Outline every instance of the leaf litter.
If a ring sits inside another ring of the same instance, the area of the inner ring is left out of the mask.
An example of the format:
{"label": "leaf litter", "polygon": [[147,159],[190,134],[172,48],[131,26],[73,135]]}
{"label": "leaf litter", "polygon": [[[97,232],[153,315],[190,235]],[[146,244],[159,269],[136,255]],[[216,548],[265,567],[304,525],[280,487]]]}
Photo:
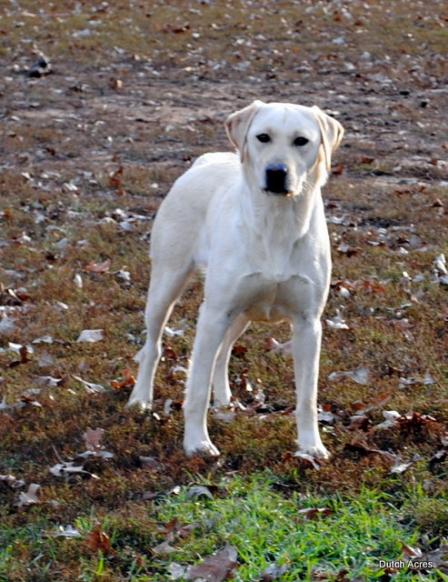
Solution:
{"label": "leaf litter", "polygon": [[[441,76],[437,73],[437,52],[432,49],[432,43],[417,43],[420,47],[417,55],[412,54],[414,41],[409,39],[409,50],[404,68],[401,56],[382,61],[370,48],[360,55],[353,53],[351,30],[357,6],[337,10],[338,17],[330,7],[328,12],[333,27],[328,33],[328,42],[339,49],[328,56],[322,44],[322,55],[317,55],[326,74],[318,79],[314,74],[313,47],[310,51],[305,41],[301,47],[300,65],[302,73],[310,82],[314,95],[320,95],[321,103],[317,104],[328,107],[325,96],[329,88],[336,86],[336,81],[343,79],[341,89],[336,97],[341,121],[346,125],[350,147],[342,151],[341,161],[334,160],[334,189],[329,192],[334,210],[334,225],[329,227],[341,233],[341,237],[334,246],[335,251],[340,246],[335,268],[341,283],[333,288],[336,301],[347,303],[347,311],[343,311],[345,320],[350,323],[351,333],[325,333],[331,359],[340,347],[348,361],[346,367],[335,358],[328,370],[353,368],[351,354],[362,355],[362,327],[370,328],[376,316],[381,315],[383,302],[392,306],[398,303],[394,294],[402,294],[414,307],[408,309],[410,327],[406,327],[406,321],[396,327],[407,340],[405,345],[397,335],[397,355],[418,359],[420,324],[431,317],[432,335],[426,336],[434,339],[434,351],[440,338],[443,340],[441,324],[446,323],[442,308],[439,314],[440,297],[434,294],[443,292],[442,286],[447,282],[446,261],[441,257],[441,246],[429,232],[424,232],[428,217],[432,228],[437,224],[440,239],[440,228],[446,215],[445,203],[438,187],[438,173],[443,152],[437,133],[430,132],[440,130]],[[27,271],[26,262],[14,264],[29,290],[29,299],[22,299],[16,283],[11,288],[13,293],[7,293],[6,300],[21,308],[34,302],[38,290],[38,272],[51,272],[55,275],[61,265],[50,256],[39,266],[39,256],[35,251],[41,252],[39,230],[22,225],[20,205],[15,203],[26,193],[27,206],[23,207],[36,226],[43,229],[47,223],[65,225],[68,221],[82,220],[83,230],[77,247],[72,240],[68,245],[60,237],[56,239],[62,242],[60,252],[66,254],[65,263],[72,268],[68,277],[72,290],[66,295],[63,293],[55,302],[48,295],[41,301],[39,298],[36,305],[46,307],[46,300],[54,307],[58,306],[57,313],[69,316],[79,307],[73,297],[83,297],[98,302],[96,307],[85,302],[82,307],[93,313],[102,307],[96,296],[90,297],[88,281],[107,279],[112,285],[114,282],[115,272],[85,273],[85,266],[91,261],[100,265],[110,248],[96,249],[87,255],[85,242],[91,238],[87,229],[90,211],[82,213],[78,207],[90,203],[91,192],[96,205],[100,197],[105,208],[108,205],[108,196],[115,197],[114,208],[119,201],[121,216],[115,211],[115,219],[107,209],[102,216],[110,217],[115,224],[114,237],[118,237],[117,247],[126,240],[137,244],[147,240],[148,232],[143,233],[137,230],[143,219],[136,218],[146,212],[133,207],[146,205],[147,186],[142,194],[132,180],[140,157],[147,163],[147,151],[143,156],[138,128],[143,122],[149,131],[163,134],[164,126],[152,125],[154,118],[163,118],[159,105],[160,71],[165,66],[155,47],[150,61],[145,56],[131,64],[132,55],[120,48],[107,50],[105,67],[111,69],[110,86],[107,80],[97,85],[79,61],[70,63],[70,71],[64,72],[64,50],[58,58],[58,75],[43,76],[30,79],[12,75],[13,69],[4,75],[12,79],[4,82],[9,85],[5,95],[14,96],[15,103],[5,119],[7,125],[8,141],[13,140],[15,145],[6,144],[3,161],[6,176],[8,168],[18,168],[17,175],[30,191],[20,193],[12,202],[7,201],[11,208],[6,207],[0,214],[5,233],[8,225],[12,225],[12,234],[5,234],[0,247],[12,255],[16,252],[32,252],[34,270]],[[213,55],[213,50],[206,60],[195,50],[186,50],[184,41],[182,44],[182,62],[179,69],[195,107],[185,99],[185,87],[177,87],[177,53],[169,47],[170,66],[163,80],[172,93],[164,92],[164,99],[170,107],[166,125],[171,125],[171,130],[165,133],[169,141],[154,145],[153,159],[148,160],[154,170],[146,184],[150,185],[153,210],[161,202],[159,193],[167,189],[173,168],[173,176],[190,163],[184,155],[193,157],[202,152],[204,147],[216,146],[216,139],[220,148],[224,145],[224,133],[215,131],[210,138],[206,132],[189,133],[186,141],[182,133],[187,123],[179,113],[180,121],[176,118],[178,110],[186,110],[191,117],[192,109],[198,109],[198,121],[206,131],[215,127],[209,121],[200,121],[199,109],[206,109],[214,123],[220,122],[219,116],[251,97],[248,93],[244,78],[253,89],[255,83],[268,81],[265,69],[268,66],[279,78],[272,81],[280,86],[291,74],[287,69],[275,65],[275,53],[269,49],[269,30],[263,30],[258,39],[250,28],[257,26],[257,20],[247,22],[249,29],[238,39],[238,55],[230,54],[228,59]],[[357,413],[351,417],[339,414],[340,405],[327,410],[322,406],[321,423],[328,424],[328,419],[336,422],[338,431],[343,423],[361,424],[367,433],[374,426],[379,433],[383,430],[397,431],[402,429],[426,428],[438,421],[416,416],[411,411],[405,415],[396,411],[384,411],[383,414],[395,412],[397,416],[384,417],[391,425],[380,428],[381,424],[376,424],[382,406],[362,412],[354,409]],[[207,40],[207,31],[197,29],[184,19],[168,25],[166,30],[154,30],[154,42],[158,42],[157,34],[183,38],[194,33],[198,36],[190,39],[200,49],[201,38]],[[367,111],[384,110],[384,90],[389,94],[387,100],[395,127],[383,127],[381,124],[373,124],[366,133],[361,122]],[[18,398],[23,391],[22,379],[29,377],[29,371],[35,363],[32,357],[9,371],[19,377],[19,392],[14,392],[14,384],[8,384],[8,402]],[[38,58],[37,53],[30,54],[26,48],[26,58],[19,56],[25,53],[11,36],[11,49],[14,51],[14,62],[22,74],[28,70]],[[122,381],[119,371],[126,367],[125,361],[113,362],[111,371],[104,372],[93,369],[89,373],[105,385],[111,382],[107,379],[116,376],[119,383]],[[67,32],[78,44],[90,39],[90,43],[98,36],[89,23],[80,25],[79,30]],[[117,121],[134,109],[126,122],[126,138],[122,140],[129,155],[119,158],[122,137],[117,130],[123,125],[117,122],[114,127],[104,126],[112,114]],[[362,387],[369,384],[348,384],[348,403],[360,399],[364,407],[370,405]],[[72,158],[85,165],[97,185],[89,183],[90,177],[84,183],[71,171]],[[51,368],[45,371],[49,378],[72,377],[72,370],[65,367],[65,362],[60,369],[48,358],[46,364]],[[406,385],[392,406],[408,412],[411,408],[407,392],[416,386],[410,383]],[[415,365],[404,366],[400,377],[411,380],[422,375],[425,365],[417,361]],[[74,133],[82,140],[82,131],[78,131],[85,124],[92,128],[92,141],[82,142],[82,153],[78,158]],[[22,322],[18,311],[8,317],[14,317],[16,328],[10,337],[15,343],[27,343],[22,336]],[[162,382],[163,402],[179,400],[178,388]],[[313,27],[317,20],[322,23],[318,2],[306,8],[307,21]],[[413,159],[414,144],[422,143],[420,138],[423,133],[432,137],[425,142],[427,151],[420,155],[420,161]],[[31,406],[23,412],[36,415],[36,423],[51,423],[45,411]],[[401,284],[392,279],[384,281],[386,267],[393,272],[399,261],[404,263],[397,271],[404,280]],[[392,355],[382,344],[372,357],[379,363],[375,370]],[[406,209],[412,208],[412,213],[420,220],[416,225],[420,241],[412,239],[412,229],[405,223],[413,217]],[[144,288],[139,271],[127,259],[122,259],[129,264],[129,272],[133,272],[133,283],[140,289]],[[338,398],[333,395],[338,386],[323,386],[321,397],[338,403]],[[237,99],[232,94],[229,101],[227,84],[233,84],[236,76],[242,87]],[[371,387],[378,392],[390,391],[389,378],[378,377],[378,385]],[[91,393],[105,390],[102,385],[86,382],[78,376],[78,381]],[[0,411],[6,422],[7,412],[19,411],[18,404],[7,405],[5,396]],[[102,221],[101,216],[94,216],[91,221],[95,229],[108,228],[114,224]],[[49,137],[55,126],[63,123],[63,149],[57,137]],[[128,90],[127,98],[138,94],[135,107],[129,107],[128,100],[123,108],[119,100]],[[32,125],[37,147],[25,145],[30,138],[26,131],[25,122]],[[282,366],[280,382],[291,390],[291,375]],[[428,403],[423,410],[434,419],[438,415],[432,407],[431,395],[422,402]],[[67,115],[67,103],[71,109],[77,97],[82,98],[83,108],[75,108],[73,116]],[[358,263],[364,252],[371,263],[371,269],[364,271]],[[238,453],[237,463],[241,474],[250,463]],[[164,476],[169,481],[171,472],[177,474],[175,463],[167,463]],[[159,458],[158,445],[139,452]],[[409,96],[401,96],[399,92],[408,81],[413,83]],[[354,12],[350,27],[344,27],[345,11]],[[71,214],[63,214],[52,201],[53,195]],[[173,412],[163,422],[177,427],[177,417]],[[175,362],[176,357],[183,358],[183,349],[166,353]],[[415,303],[408,293],[412,292],[420,302],[421,313],[415,313]],[[218,23],[213,35],[227,34],[227,28]],[[233,452],[224,448],[223,451],[230,464],[235,461]],[[279,353],[290,353],[290,342],[282,344]],[[421,23],[429,35],[428,17],[423,14]],[[138,76],[143,71],[152,83],[141,83]],[[28,208],[28,199],[40,205],[36,212]],[[57,359],[67,346],[54,346]],[[371,204],[372,209],[351,208],[355,204]],[[116,398],[120,407],[122,394],[107,394],[108,398]],[[330,483],[323,467],[318,478]],[[360,83],[365,91],[363,105],[359,99]],[[114,6],[98,7],[101,10],[114,14]],[[154,211],[147,205],[147,220],[152,220]],[[72,245],[79,252],[73,261],[70,254]],[[52,114],[53,101],[61,110],[56,115]],[[260,451],[260,465],[266,465],[266,456]],[[78,286],[73,283],[73,274],[79,271]],[[199,2],[196,10],[208,10],[210,2],[202,7]],[[44,116],[44,129],[38,123],[38,115]],[[21,423],[16,429],[20,436],[26,423]],[[210,87],[215,105],[210,111]],[[29,335],[34,337],[47,331],[45,328]],[[89,368],[76,368],[83,377]],[[409,111],[418,123],[409,123]],[[15,95],[26,94],[23,104]],[[252,365],[253,345],[247,358]],[[25,143],[21,150],[19,139],[22,133]],[[418,191],[422,183],[428,187],[426,192]],[[424,290],[423,296],[418,295],[415,286]],[[136,105],[148,98],[148,106]],[[276,400],[278,387],[276,384],[272,400]],[[444,397],[442,392],[438,398],[442,406]],[[157,433],[164,444],[164,432]],[[41,179],[40,174],[45,172],[50,177]],[[403,270],[409,273],[409,278],[402,277]],[[151,15],[152,21],[157,21],[157,13]],[[285,30],[285,43],[288,44],[288,31]],[[138,439],[141,443],[141,427],[138,429]],[[200,144],[188,140],[201,138]],[[97,418],[96,401],[92,409]],[[263,19],[265,7],[259,7]],[[347,103],[350,103],[350,116],[347,114]],[[412,166],[404,165],[409,157]],[[129,305],[132,319],[134,306]],[[98,58],[101,58],[101,47],[98,47]],[[200,88],[196,89],[197,79],[200,79]],[[396,197],[400,204],[390,203]],[[362,26],[353,29],[362,33]],[[26,89],[19,84],[26,80]],[[424,289],[427,284],[431,287],[429,292]],[[360,317],[356,310],[364,309]],[[85,50],[81,43],[79,54]],[[194,126],[196,122],[188,121],[188,125]],[[82,294],[83,276],[86,280]],[[101,107],[108,115],[100,114]],[[19,29],[25,33],[27,25]],[[110,414],[110,406],[103,407]],[[404,230],[393,230],[396,225]],[[431,383],[420,383],[430,388]],[[274,18],[268,10],[265,15]],[[375,14],[369,11],[369,16],[375,18]],[[434,308],[430,317],[428,308]],[[49,135],[39,133],[45,129]],[[393,45],[391,55],[398,45]],[[332,315],[337,304],[332,305]],[[403,459],[410,459],[404,452]],[[367,195],[362,191],[365,184]],[[48,327],[49,334],[55,329]],[[424,120],[425,128],[419,126]],[[397,418],[405,416],[399,423]],[[27,35],[20,35],[24,41]],[[418,279],[420,272],[424,279]],[[352,380],[351,378],[341,378],[341,380]],[[128,447],[128,433],[125,438]],[[270,22],[266,17],[262,22]],[[109,309],[108,299],[104,299]],[[95,323],[99,328],[103,323]],[[103,136],[102,128],[107,129]],[[96,427],[95,421],[89,422]],[[51,84],[57,81],[57,87]],[[425,108],[419,102],[426,103]],[[15,193],[15,187],[9,189]]]}

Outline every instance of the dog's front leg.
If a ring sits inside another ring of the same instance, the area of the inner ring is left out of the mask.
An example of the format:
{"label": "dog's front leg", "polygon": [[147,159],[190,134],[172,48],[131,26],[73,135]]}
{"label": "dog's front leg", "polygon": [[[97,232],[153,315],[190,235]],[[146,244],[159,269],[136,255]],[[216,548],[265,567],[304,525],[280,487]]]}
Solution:
{"label": "dog's front leg", "polygon": [[211,381],[217,355],[230,321],[226,312],[213,309],[204,303],[201,307],[196,336],[193,349],[192,362],[187,383],[186,398],[184,404],[185,432],[184,437],[184,450],[189,455],[198,452],[214,456],[219,455],[219,451],[210,440],[207,427],[207,414],[211,393]]}
{"label": "dog's front leg", "polygon": [[330,455],[322,443],[319,432],[317,414],[317,395],[320,352],[322,329],[320,320],[316,318],[297,317],[294,322],[293,329],[293,349],[297,405],[296,412],[297,422],[299,451],[308,453],[316,457],[328,458]]}

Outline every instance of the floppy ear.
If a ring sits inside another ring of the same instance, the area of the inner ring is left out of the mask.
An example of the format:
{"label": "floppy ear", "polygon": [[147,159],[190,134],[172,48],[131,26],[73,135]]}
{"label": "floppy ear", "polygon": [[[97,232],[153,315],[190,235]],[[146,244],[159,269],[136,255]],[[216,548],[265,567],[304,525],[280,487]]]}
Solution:
{"label": "floppy ear", "polygon": [[232,144],[236,147],[240,154],[241,161],[244,161],[244,157],[247,133],[253,119],[258,110],[264,103],[258,100],[255,100],[248,106],[236,112],[229,115],[225,123],[227,134]]}
{"label": "floppy ear", "polygon": [[321,143],[323,148],[327,173],[329,173],[331,169],[331,158],[332,154],[338,147],[344,135],[344,127],[335,119],[328,115],[317,106],[312,107],[318,121],[321,133]]}

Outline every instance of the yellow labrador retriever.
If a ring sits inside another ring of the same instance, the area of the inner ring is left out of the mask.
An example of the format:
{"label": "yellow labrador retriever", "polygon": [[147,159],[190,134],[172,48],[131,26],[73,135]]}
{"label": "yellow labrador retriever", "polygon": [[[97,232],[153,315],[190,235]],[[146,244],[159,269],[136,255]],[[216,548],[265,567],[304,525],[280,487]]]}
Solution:
{"label": "yellow labrador retriever", "polygon": [[272,321],[289,320],[293,327],[292,348],[296,381],[298,442],[299,450],[324,459],[329,455],[320,438],[317,417],[317,390],[321,334],[321,316],[328,294],[331,269],[330,245],[320,189],[328,178],[332,153],[342,140],[343,129],[339,122],[316,107],[257,101],[228,117],[226,127],[230,140],[240,153],[210,153],[203,155],[175,183],[160,208],[152,229],[151,246],[152,271],[146,310],[147,341],[137,357],[140,364],[138,378],[128,404],[151,408],[154,376],[161,353],[161,334],[175,304],[192,272],[206,268],[205,295],[199,316],[184,406],[185,426],[184,447],[187,454],[199,452],[218,456],[219,451],[210,440],[207,427],[207,411],[213,386],[214,406],[228,405],[231,397],[228,379],[228,363],[233,343],[243,333],[250,321]]}

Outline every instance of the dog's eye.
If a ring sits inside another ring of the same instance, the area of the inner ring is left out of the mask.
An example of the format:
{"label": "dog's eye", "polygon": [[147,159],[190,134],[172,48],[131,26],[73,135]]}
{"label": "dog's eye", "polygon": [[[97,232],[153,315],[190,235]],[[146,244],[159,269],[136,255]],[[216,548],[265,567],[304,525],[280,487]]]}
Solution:
{"label": "dog's eye", "polygon": [[307,138],[303,137],[297,137],[296,139],[295,137],[293,144],[296,146],[305,146],[309,141]]}
{"label": "dog's eye", "polygon": [[271,139],[269,135],[265,133],[263,133],[256,136],[256,138],[262,143],[267,143],[271,141]]}

